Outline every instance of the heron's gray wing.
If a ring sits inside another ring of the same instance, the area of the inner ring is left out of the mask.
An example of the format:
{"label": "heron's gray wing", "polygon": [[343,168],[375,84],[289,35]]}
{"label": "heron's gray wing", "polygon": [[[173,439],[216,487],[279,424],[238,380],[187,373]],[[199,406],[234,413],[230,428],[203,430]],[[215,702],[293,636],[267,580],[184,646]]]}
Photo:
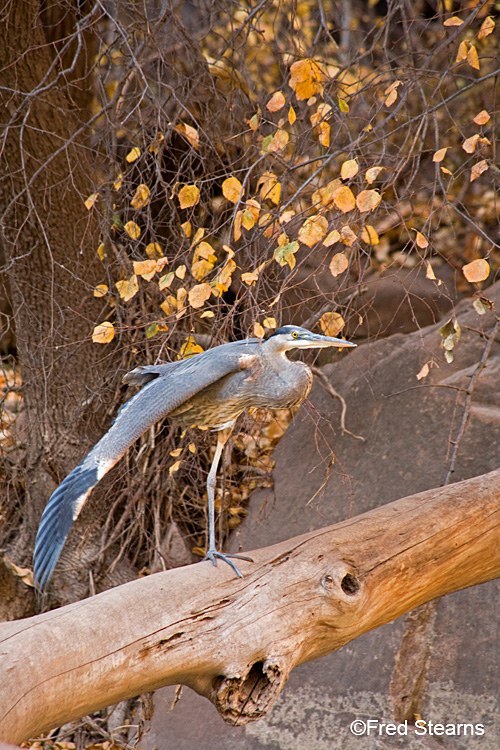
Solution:
{"label": "heron's gray wing", "polygon": [[48,584],[70,529],[94,487],[119,460],[130,446],[150,427],[197,393],[218,380],[240,369],[239,358],[253,349],[253,342],[243,347],[235,345],[245,342],[235,342],[215,348],[178,362],[135,369],[131,374],[136,373],[137,379],[131,378],[129,382],[146,382],[145,386],[122,407],[111,427],[103,437],[57,488],[50,498],[43,512],[36,538],[34,556],[34,578],[37,588],[41,590]]}

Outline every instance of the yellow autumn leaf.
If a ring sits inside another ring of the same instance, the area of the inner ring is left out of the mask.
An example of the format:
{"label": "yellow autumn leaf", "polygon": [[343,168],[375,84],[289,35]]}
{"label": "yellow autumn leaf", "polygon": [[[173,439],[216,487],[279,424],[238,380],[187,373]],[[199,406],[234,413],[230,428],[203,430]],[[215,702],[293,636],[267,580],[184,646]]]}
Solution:
{"label": "yellow autumn leaf", "polygon": [[489,166],[486,160],[482,160],[472,166],[471,170],[470,181],[471,182],[478,178],[482,173],[488,170]]}
{"label": "yellow autumn leaf", "polygon": [[265,333],[264,329],[260,323],[256,322],[255,321],[253,328],[253,332],[255,337],[259,338],[263,338],[265,334]]}
{"label": "yellow autumn leaf", "polygon": [[467,153],[474,153],[475,149],[480,136],[479,134],[475,134],[464,141],[462,146],[463,150]]}
{"label": "yellow autumn leaf", "polygon": [[495,21],[492,16],[487,16],[484,20],[482,24],[478,33],[478,39],[482,39],[492,33],[495,27]]}
{"label": "yellow autumn leaf", "polygon": [[463,20],[456,16],[453,16],[444,21],[443,25],[447,27],[459,26],[463,24]]}
{"label": "yellow autumn leaf", "polygon": [[104,261],[104,257],[105,247],[103,242],[101,242],[98,247],[96,252],[101,261]]}
{"label": "yellow autumn leaf", "polygon": [[158,154],[160,150],[161,144],[164,140],[164,136],[163,133],[159,132],[157,138],[152,141],[149,147],[149,152],[153,153],[156,155]]}
{"label": "yellow autumn leaf", "polygon": [[154,259],[158,258],[163,257],[163,253],[159,244],[151,242],[147,245],[145,249],[146,254],[150,259]]}
{"label": "yellow autumn leaf", "polygon": [[274,173],[265,171],[258,180],[257,186],[260,190],[261,200],[269,200],[277,205],[279,203],[281,191],[281,185]]}
{"label": "yellow autumn leaf", "polygon": [[186,270],[186,265],[184,264],[180,264],[175,270],[174,272],[176,277],[182,280],[185,278]]}
{"label": "yellow autumn leaf", "polygon": [[140,276],[144,278],[148,281],[153,277],[156,272],[156,260],[152,259],[142,261],[133,261],[134,274],[137,276]]}
{"label": "yellow autumn leaf", "polygon": [[305,220],[298,233],[298,240],[309,247],[311,247],[318,242],[325,236],[328,226],[328,220],[323,216],[319,215],[315,215]]}
{"label": "yellow autumn leaf", "polygon": [[368,184],[372,184],[377,178],[378,174],[385,168],[380,166],[376,166],[368,169],[365,174],[365,178],[368,183]]}
{"label": "yellow autumn leaf", "polygon": [[455,61],[457,63],[463,62],[463,61],[467,60],[467,44],[463,41],[462,41],[459,46],[457,54]]}
{"label": "yellow autumn leaf", "polygon": [[436,151],[433,156],[433,162],[438,163],[440,163],[444,158],[448,149],[448,147],[444,147]]}
{"label": "yellow autumn leaf", "polygon": [[222,294],[228,290],[232,282],[232,274],[237,267],[235,262],[232,258],[228,258],[228,259],[223,267],[217,274],[215,281],[215,285],[218,292]]}
{"label": "yellow autumn leaf", "polygon": [[126,160],[129,164],[130,163],[134,162],[140,156],[141,152],[139,148],[135,147],[130,150],[126,156]]}
{"label": "yellow autumn leaf", "polygon": [[329,247],[334,244],[340,240],[340,232],[337,230],[332,230],[326,237],[323,241],[323,245],[326,247]]}
{"label": "yellow autumn leaf", "polygon": [[338,100],[339,107],[342,112],[347,113],[349,112],[349,105],[344,99],[340,98]]}
{"label": "yellow autumn leaf", "polygon": [[490,114],[485,110],[480,111],[473,120],[473,122],[479,125],[483,125],[487,123],[491,118]]}
{"label": "yellow autumn leaf", "polygon": [[358,163],[357,163],[356,159],[351,159],[344,162],[341,167],[341,177],[344,181],[353,177],[358,173],[359,169]]}
{"label": "yellow autumn leaf", "polygon": [[250,272],[246,272],[241,274],[241,280],[249,286],[253,284],[258,280],[259,276],[259,272],[257,271],[254,271]]}
{"label": "yellow autumn leaf", "polygon": [[195,149],[199,149],[199,134],[197,129],[185,123],[182,122],[176,125],[174,129],[185,137],[188,141]]}
{"label": "yellow autumn leaf", "polygon": [[163,311],[165,315],[170,316],[174,314],[177,310],[177,299],[172,295],[168,295],[166,299],[162,302],[160,306]]}
{"label": "yellow autumn leaf", "polygon": [[96,326],[93,331],[92,336],[92,341],[95,343],[106,344],[113,340],[115,335],[115,331],[114,327],[112,323],[108,321],[104,321],[104,322]]}
{"label": "yellow autumn leaf", "polygon": [[330,144],[330,126],[328,122],[323,121],[318,124],[316,129],[319,133],[318,138],[320,144],[326,148],[328,148]]}
{"label": "yellow autumn leaf", "polygon": [[337,253],[333,256],[329,265],[329,269],[332,276],[336,277],[347,270],[348,266],[348,260],[346,256],[342,253]]}
{"label": "yellow autumn leaf", "polygon": [[129,279],[117,281],[115,285],[119,293],[120,298],[121,298],[126,302],[133,298],[138,291],[138,286],[137,277],[134,273]]}
{"label": "yellow autumn leaf", "polygon": [[466,279],[471,283],[477,283],[485,280],[488,278],[490,271],[490,267],[488,261],[484,259],[477,259],[462,267],[462,271]]}
{"label": "yellow autumn leaf", "polygon": [[396,101],[398,94],[397,89],[393,88],[388,95],[385,100],[385,106],[389,107]]}
{"label": "yellow autumn leaf", "polygon": [[289,140],[289,136],[288,132],[282,129],[278,129],[272,137],[267,149],[268,152],[277,152],[285,148]]}
{"label": "yellow autumn leaf", "polygon": [[346,213],[354,209],[356,205],[356,200],[354,194],[348,186],[342,186],[334,192],[333,196],[333,200],[336,207],[344,213]]}
{"label": "yellow autumn leaf", "polygon": [[106,295],[108,291],[108,286],[105,284],[98,284],[94,289],[93,296],[98,298],[106,296]]}
{"label": "yellow autumn leaf", "polygon": [[160,278],[158,283],[160,291],[164,289],[169,287],[173,280],[174,280],[175,276],[173,272],[169,272]]}
{"label": "yellow autumn leaf", "polygon": [[[273,257],[282,267],[287,264],[292,271],[296,264],[295,252],[299,249],[299,244],[296,240],[288,243],[284,242],[279,242],[278,247],[274,249]],[[286,235],[282,235],[282,237],[286,237]]]}
{"label": "yellow autumn leaf", "polygon": [[192,233],[192,226],[190,221],[189,220],[181,224],[181,228],[187,238],[190,238]]}
{"label": "yellow autumn leaf", "polygon": [[467,63],[473,68],[480,71],[480,67],[477,50],[475,46],[471,44],[469,47],[467,54]]}
{"label": "yellow autumn leaf", "polygon": [[339,313],[333,312],[325,312],[318,321],[323,334],[332,337],[337,337],[344,327],[345,326],[345,322],[343,318]]}
{"label": "yellow autumn leaf", "polygon": [[169,474],[171,477],[174,473],[178,471],[180,467],[182,462],[181,461],[177,461],[169,467]]}
{"label": "yellow autumn leaf", "polygon": [[296,114],[294,108],[291,106],[290,106],[288,114],[288,121],[290,125],[293,125],[296,120]]}
{"label": "yellow autumn leaf", "polygon": [[317,94],[323,95],[323,89],[321,82],[324,78],[324,74],[319,64],[313,59],[307,58],[295,62],[291,65],[290,70],[291,75],[289,85],[294,90],[298,100],[304,100],[309,99]]}
{"label": "yellow autumn leaf", "polygon": [[436,278],[434,270],[430,262],[426,262],[426,278],[432,280],[436,280]]}
{"label": "yellow autumn leaf", "polygon": [[276,91],[273,95],[269,101],[267,102],[266,107],[270,112],[274,112],[278,111],[282,109],[286,102],[284,95],[281,91]]}
{"label": "yellow autumn leaf", "polygon": [[120,172],[116,179],[113,183],[114,189],[118,191],[120,190],[123,182],[123,176]]}
{"label": "yellow autumn leaf", "polygon": [[84,203],[85,207],[89,210],[93,207],[99,195],[98,193],[93,193],[86,199]]}
{"label": "yellow autumn leaf", "polygon": [[200,193],[199,189],[196,185],[192,184],[185,184],[181,189],[178,194],[178,198],[181,209],[192,207],[198,204],[200,197]]}
{"label": "yellow autumn leaf", "polygon": [[262,323],[263,327],[269,329],[273,329],[277,328],[277,323],[275,318],[273,317],[266,317]]}
{"label": "yellow autumn leaf", "polygon": [[416,243],[419,248],[424,249],[428,247],[429,243],[427,239],[422,233],[417,230],[416,231]]}
{"label": "yellow autumn leaf", "polygon": [[189,303],[193,308],[197,309],[202,307],[209,298],[211,296],[212,290],[209,283],[204,283],[193,286],[188,293],[188,299]]}
{"label": "yellow autumn leaf", "polygon": [[204,259],[200,259],[200,260],[193,262],[191,268],[191,272],[194,278],[198,281],[200,281],[204,278],[213,270],[214,264]]}
{"label": "yellow autumn leaf", "polygon": [[378,234],[372,225],[365,225],[365,227],[363,228],[360,236],[362,241],[373,246],[379,244],[380,240]]}
{"label": "yellow autumn leaf", "polygon": [[341,228],[340,233],[340,239],[342,243],[349,247],[351,247],[354,243],[357,238],[356,235],[351,228],[347,224]]}
{"label": "yellow autumn leaf", "polygon": [[381,200],[381,196],[376,190],[370,189],[369,190],[361,191],[358,195],[356,199],[356,204],[360,212],[367,212],[372,210],[376,208],[379,204]]}
{"label": "yellow autumn leaf", "polygon": [[246,201],[246,202],[242,217],[242,224],[245,229],[250,230],[254,226],[257,221],[259,217],[260,209],[260,203],[254,199],[250,199]]}
{"label": "yellow autumn leaf", "polygon": [[133,239],[138,239],[141,233],[140,227],[133,221],[129,221],[123,226],[128,235]]}
{"label": "yellow autumn leaf", "polygon": [[149,202],[150,196],[150,191],[148,186],[144,184],[140,184],[137,188],[135,193],[131,201],[131,206],[135,209],[139,209],[144,206]]}
{"label": "yellow autumn leaf", "polygon": [[228,177],[222,184],[222,191],[225,198],[234,204],[237,204],[243,195],[242,190],[242,184],[237,178],[233,177]]}
{"label": "yellow autumn leaf", "polygon": [[194,260],[199,260],[197,259],[202,258],[211,262],[215,262],[217,260],[214,249],[208,241],[202,240],[197,246],[194,252]]}
{"label": "yellow autumn leaf", "polygon": [[234,241],[238,242],[241,237],[242,232],[241,231],[242,222],[243,216],[243,210],[238,210],[235,215],[233,231]]}
{"label": "yellow autumn leaf", "polygon": [[429,364],[425,363],[417,374],[416,376],[417,380],[420,380],[424,378],[428,375],[430,371]]}

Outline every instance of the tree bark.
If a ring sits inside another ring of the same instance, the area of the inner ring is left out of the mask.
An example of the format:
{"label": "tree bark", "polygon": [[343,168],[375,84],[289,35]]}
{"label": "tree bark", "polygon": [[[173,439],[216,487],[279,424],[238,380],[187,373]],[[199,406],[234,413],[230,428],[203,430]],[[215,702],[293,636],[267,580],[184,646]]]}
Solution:
{"label": "tree bark", "polygon": [[[87,212],[83,201],[93,191],[89,171],[88,132],[78,119],[88,102],[89,80],[85,72],[92,51],[83,43],[80,52],[76,41],[86,33],[77,29],[78,4],[62,4],[48,15],[36,0],[19,3],[9,2],[0,21],[0,61],[4,129],[2,147],[4,179],[0,183],[0,214],[3,275],[8,289],[15,323],[17,354],[22,374],[25,415],[26,465],[23,472],[27,493],[23,529],[19,532],[15,557],[18,564],[26,564],[42,508],[56,485],[82,456],[99,432],[89,437],[90,403],[98,413],[96,396],[107,364],[103,362],[102,352],[89,338],[103,305],[93,297],[93,288],[102,278],[103,271],[96,253],[98,241],[96,211]],[[64,55],[56,42],[64,32],[68,34],[68,47]],[[73,38],[66,27],[57,27],[58,18],[72,25]],[[51,29],[45,29],[41,18],[50,18]],[[78,73],[78,87],[73,79]]]}
{"label": "tree bark", "polygon": [[489,474],[399,500],[344,522],[250,553],[255,563],[241,563],[244,580],[235,579],[228,566],[195,565],[140,579],[64,608],[0,626],[0,738],[16,743],[102,707],[167,684],[184,683],[211,700],[227,723],[238,725],[259,718],[269,710],[295,666],[334,651],[355,638],[436,597],[500,576],[500,470]]}

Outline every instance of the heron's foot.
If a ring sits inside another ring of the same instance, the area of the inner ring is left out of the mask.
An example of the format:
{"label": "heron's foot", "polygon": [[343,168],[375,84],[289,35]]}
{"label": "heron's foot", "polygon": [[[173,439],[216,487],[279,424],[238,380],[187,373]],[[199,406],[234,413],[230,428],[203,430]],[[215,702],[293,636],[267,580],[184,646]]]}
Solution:
{"label": "heron's foot", "polygon": [[217,566],[217,558],[227,563],[234,571],[238,577],[243,578],[243,576],[236,565],[232,561],[230,558],[234,558],[243,560],[253,562],[252,558],[246,556],[234,554],[227,554],[220,552],[215,549],[209,549],[207,553],[201,562],[208,560],[210,560],[214,566]]}

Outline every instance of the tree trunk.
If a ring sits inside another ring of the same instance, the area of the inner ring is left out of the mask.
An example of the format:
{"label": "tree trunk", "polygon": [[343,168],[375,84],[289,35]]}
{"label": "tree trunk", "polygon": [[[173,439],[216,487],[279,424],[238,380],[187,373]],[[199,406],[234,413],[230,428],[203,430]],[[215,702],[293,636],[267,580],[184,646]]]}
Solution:
{"label": "tree trunk", "polygon": [[[96,218],[84,207],[84,200],[92,191],[88,167],[87,131],[81,127],[77,116],[89,101],[81,59],[89,52],[84,46],[78,59],[75,39],[59,60],[60,44],[52,37],[62,35],[52,12],[50,29],[43,29],[39,2],[8,3],[0,23],[0,67],[4,89],[2,96],[7,118],[3,147],[3,179],[0,183],[0,206],[4,279],[9,290],[16,331],[17,352],[22,374],[25,415],[26,458],[25,477],[27,500],[24,514],[25,525],[13,545],[17,564],[26,564],[42,508],[56,485],[82,456],[99,432],[89,435],[89,405],[97,412],[96,396],[103,371],[102,354],[89,338],[103,304],[93,297],[93,289],[103,275],[96,249],[98,242]],[[77,2],[72,9],[67,2],[58,8],[61,17],[76,19]],[[75,71],[79,74],[80,102],[76,100]],[[65,72],[60,61],[69,63]]]}
{"label": "tree trunk", "polygon": [[295,666],[334,651],[355,638],[436,597],[500,576],[500,470],[489,474],[399,500],[330,527],[251,553],[255,563],[241,563],[245,578],[237,580],[227,566],[196,565],[156,574],[51,612],[1,626],[0,738],[16,743],[102,707],[167,684],[184,683],[211,700],[228,723],[239,725],[259,718],[269,710]]}

